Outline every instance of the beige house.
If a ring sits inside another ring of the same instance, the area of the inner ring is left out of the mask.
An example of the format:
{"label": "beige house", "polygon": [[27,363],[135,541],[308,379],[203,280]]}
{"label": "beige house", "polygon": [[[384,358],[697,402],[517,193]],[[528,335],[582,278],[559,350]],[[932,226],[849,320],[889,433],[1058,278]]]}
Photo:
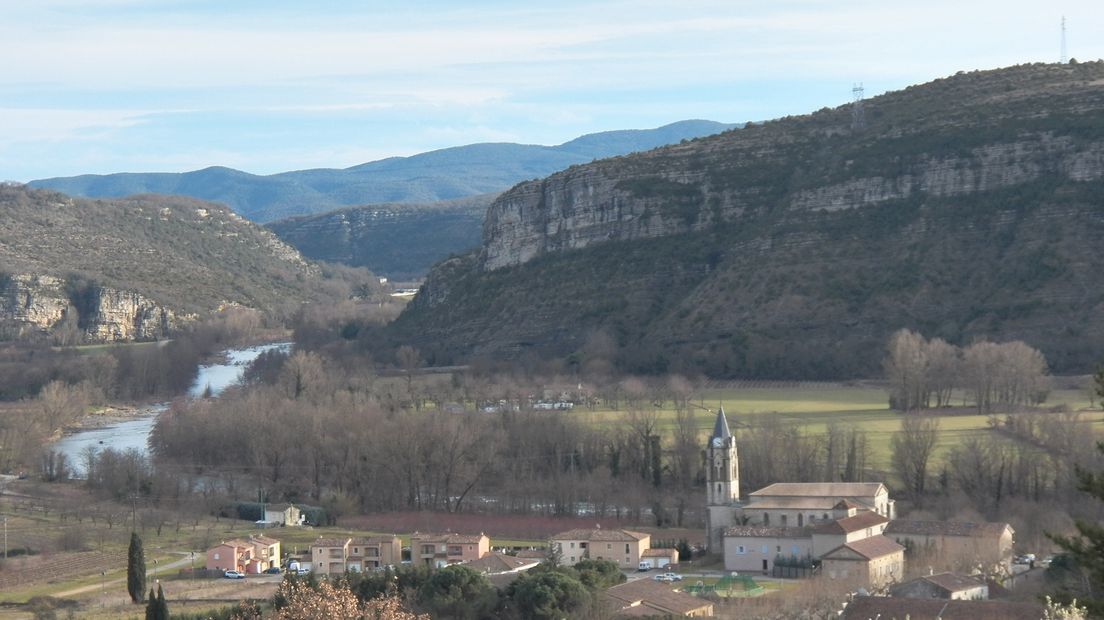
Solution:
{"label": "beige house", "polygon": [[310,557],[312,572],[323,575],[333,575],[342,574],[346,572],[350,538],[320,538],[310,545]]}
{"label": "beige house", "polygon": [[887,525],[884,535],[907,547],[911,564],[926,571],[929,567],[936,570],[957,570],[968,571],[980,567],[984,569],[997,567],[1010,571],[1014,541],[1014,530],[1008,523],[998,522],[971,523],[967,522],[896,520]]}
{"label": "beige house", "polygon": [[254,546],[254,557],[257,563],[257,572],[262,572],[267,569],[281,566],[281,544],[279,540],[267,536],[259,535],[249,537],[249,542]]}
{"label": "beige house", "polygon": [[478,535],[415,533],[410,537],[411,561],[415,564],[424,564],[440,568],[446,566],[480,559],[490,552],[490,539],[482,533]]}
{"label": "beige house", "polygon": [[650,550],[650,534],[618,529],[614,530],[597,528],[595,529],[577,529],[554,535],[549,542],[559,550],[561,562],[571,566],[584,559],[603,559],[612,561],[624,570],[636,570],[645,551]]}
{"label": "beige house", "polygon": [[390,565],[397,565],[401,563],[402,543],[398,536],[375,536],[364,538],[338,538],[328,539],[320,538],[310,546],[310,557],[313,571],[319,574],[342,574],[346,572],[362,572]]}
{"label": "beige house", "polygon": [[904,570],[904,547],[884,536],[876,536],[845,544],[821,556],[821,574],[831,580],[840,581],[852,586],[876,589],[898,582],[902,579]]}
{"label": "beige house", "polygon": [[911,598],[951,600],[985,600],[989,598],[989,588],[986,581],[970,576],[946,572],[918,578],[892,587],[890,591],[891,596]]}
{"label": "beige house", "polygon": [[392,535],[388,536],[373,536],[362,538],[352,538],[348,545],[347,570],[357,572],[365,571],[388,566],[395,566],[401,564],[402,558],[402,542],[398,536]]}
{"label": "beige house", "polygon": [[616,617],[712,617],[714,612],[712,603],[672,588],[669,584],[657,582],[650,579],[639,579],[609,588],[604,594],[604,598]]}
{"label": "beige house", "polygon": [[872,511],[889,519],[895,518],[895,502],[889,498],[887,488],[882,483],[775,483],[750,494],[742,512],[751,522],[766,526],[801,527],[835,519],[833,514],[839,507],[859,511],[865,510]]}
{"label": "beige house", "polygon": [[756,525],[730,527],[726,530],[724,538],[724,563],[726,571],[768,573],[773,569],[776,558],[813,558],[813,540],[809,529],[793,527],[767,527]]}
{"label": "beige house", "polygon": [[270,523],[277,523],[283,526],[299,526],[303,524],[304,518],[299,508],[292,504],[273,504],[265,506],[263,520]]}
{"label": "beige house", "polygon": [[679,553],[677,549],[673,548],[650,548],[643,551],[641,555],[640,568],[656,569],[663,568],[679,563]]}

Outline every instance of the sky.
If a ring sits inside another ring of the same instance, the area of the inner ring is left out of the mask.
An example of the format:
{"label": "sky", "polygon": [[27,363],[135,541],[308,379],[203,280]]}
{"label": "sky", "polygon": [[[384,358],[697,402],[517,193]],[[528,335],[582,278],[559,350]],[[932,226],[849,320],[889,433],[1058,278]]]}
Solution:
{"label": "sky", "polygon": [[862,83],[867,97],[967,70],[1060,59],[1060,18],[1066,16],[1068,55],[1085,61],[1104,57],[1104,10],[1097,0],[1020,1],[1016,0],[674,0],[441,1],[133,0],[0,0],[0,180],[20,181],[88,173],[182,171],[220,164],[258,174],[319,167],[345,167],[382,158],[490,140],[555,145],[594,131],[654,127],[690,117],[737,123],[800,114],[849,102],[854,83]]}

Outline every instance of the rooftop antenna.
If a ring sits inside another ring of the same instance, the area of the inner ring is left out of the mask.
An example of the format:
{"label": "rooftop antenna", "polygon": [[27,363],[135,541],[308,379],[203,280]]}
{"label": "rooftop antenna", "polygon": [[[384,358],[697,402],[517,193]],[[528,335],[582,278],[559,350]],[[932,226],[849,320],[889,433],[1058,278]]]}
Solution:
{"label": "rooftop antenna", "polygon": [[1066,25],[1066,20],[1065,16],[1062,16],[1061,21],[1061,40],[1060,63],[1063,64],[1068,64],[1067,44]]}
{"label": "rooftop antenna", "polygon": [[863,107],[864,91],[862,82],[853,84],[852,93],[852,119],[851,126],[852,130],[862,129],[865,125],[865,120]]}

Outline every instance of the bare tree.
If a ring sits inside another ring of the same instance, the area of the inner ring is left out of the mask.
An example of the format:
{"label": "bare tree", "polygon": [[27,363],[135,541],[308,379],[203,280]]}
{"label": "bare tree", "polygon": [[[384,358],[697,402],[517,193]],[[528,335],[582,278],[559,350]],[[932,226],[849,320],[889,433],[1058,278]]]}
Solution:
{"label": "bare tree", "polygon": [[939,422],[937,418],[917,416],[909,416],[902,419],[901,430],[892,437],[891,444],[891,462],[893,470],[903,485],[908,496],[918,503],[925,493],[928,476],[928,467],[938,438]]}
{"label": "bare tree", "polygon": [[885,372],[891,388],[890,403],[891,407],[905,411],[913,411],[927,406],[929,401],[927,344],[922,336],[910,330],[902,329],[892,334],[888,347],[888,355],[884,363]]}

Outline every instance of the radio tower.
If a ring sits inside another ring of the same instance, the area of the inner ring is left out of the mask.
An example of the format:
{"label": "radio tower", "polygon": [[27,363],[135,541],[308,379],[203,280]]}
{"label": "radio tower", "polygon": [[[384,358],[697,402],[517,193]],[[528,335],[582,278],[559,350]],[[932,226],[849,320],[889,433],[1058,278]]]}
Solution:
{"label": "radio tower", "polygon": [[865,126],[865,122],[863,106],[864,90],[862,82],[853,85],[852,92],[853,97],[852,106],[852,121],[851,126],[852,130],[857,130],[861,129]]}
{"label": "radio tower", "polygon": [[1063,64],[1068,64],[1067,44],[1066,33],[1066,18],[1062,15],[1061,22],[1061,40],[1060,63]]}

